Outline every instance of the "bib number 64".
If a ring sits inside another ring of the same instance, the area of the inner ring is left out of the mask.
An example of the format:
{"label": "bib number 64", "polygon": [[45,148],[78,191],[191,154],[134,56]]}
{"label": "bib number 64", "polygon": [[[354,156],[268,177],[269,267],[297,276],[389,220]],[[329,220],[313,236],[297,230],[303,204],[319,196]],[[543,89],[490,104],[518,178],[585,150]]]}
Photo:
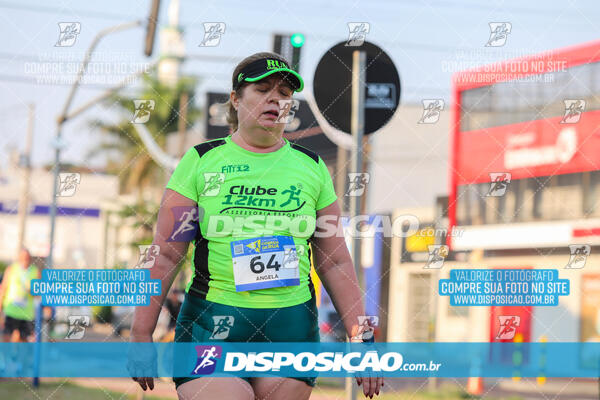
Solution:
{"label": "bib number 64", "polygon": [[265,268],[269,269],[273,269],[277,272],[281,266],[279,262],[275,260],[275,254],[271,254],[270,258],[267,263],[266,268],[261,259],[261,255],[254,257],[250,260],[250,268],[253,273],[259,274],[265,271]]}

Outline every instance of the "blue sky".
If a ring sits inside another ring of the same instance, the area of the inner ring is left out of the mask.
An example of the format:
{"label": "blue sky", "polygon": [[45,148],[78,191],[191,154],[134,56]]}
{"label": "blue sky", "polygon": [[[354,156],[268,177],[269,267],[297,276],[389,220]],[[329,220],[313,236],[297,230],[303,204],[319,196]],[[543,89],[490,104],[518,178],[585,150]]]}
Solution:
{"label": "blue sky", "polygon": [[[449,98],[451,74],[464,65],[477,65],[600,39],[600,3],[596,0],[568,1],[490,1],[484,2],[452,0],[444,1],[277,1],[200,1],[182,0],[180,22],[184,30],[187,55],[196,56],[184,64],[184,72],[201,78],[197,102],[203,105],[206,90],[227,91],[231,72],[238,60],[257,51],[271,50],[272,32],[301,32],[307,37],[302,56],[301,73],[308,82],[321,55],[330,47],[348,36],[347,22],[369,22],[370,30],[367,39],[383,48],[395,62],[403,84],[401,104],[416,103],[428,98]],[[151,0],[85,2],[71,1],[41,2],[0,1],[0,32],[4,38],[0,56],[0,166],[6,163],[8,146],[23,147],[27,119],[26,104],[35,102],[36,110],[33,162],[37,165],[49,162],[53,156],[51,141],[56,131],[55,120],[67,97],[69,86],[34,83],[36,78],[44,74],[43,68],[74,68],[97,32],[112,25],[147,17]],[[98,60],[104,59],[115,68],[120,65],[141,66],[159,56],[158,37],[153,58],[143,56],[144,27],[107,36],[97,48]],[[64,131],[66,146],[63,161],[101,166],[102,160],[86,160],[85,155],[98,141],[99,133],[89,128],[88,121],[94,118],[117,118],[113,111],[98,106],[66,124]],[[74,100],[74,108],[86,102],[110,86],[111,82],[103,84],[102,80],[114,79],[115,75],[102,70],[89,76],[95,82],[80,88]],[[489,37],[489,22],[510,22],[513,28],[504,47],[484,48]],[[225,22],[226,31],[218,47],[198,47],[204,35],[202,22]],[[54,47],[59,35],[58,22],[81,22],[81,32],[73,47]],[[166,25],[169,0],[162,0],[159,26]],[[219,56],[228,58],[217,62],[201,56]]]}

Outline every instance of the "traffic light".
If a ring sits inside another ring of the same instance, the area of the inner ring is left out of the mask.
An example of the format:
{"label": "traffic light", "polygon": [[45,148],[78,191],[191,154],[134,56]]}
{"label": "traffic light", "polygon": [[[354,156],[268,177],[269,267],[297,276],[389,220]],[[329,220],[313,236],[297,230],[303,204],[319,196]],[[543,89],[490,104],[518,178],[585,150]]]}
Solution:
{"label": "traffic light", "polygon": [[290,36],[290,42],[293,47],[298,48],[302,47],[304,43],[305,39],[303,34],[299,33],[295,33]]}
{"label": "traffic light", "polygon": [[292,69],[299,73],[301,49],[305,41],[304,35],[300,33],[296,33],[292,34],[275,34],[273,39],[273,52],[281,55],[290,61]]}

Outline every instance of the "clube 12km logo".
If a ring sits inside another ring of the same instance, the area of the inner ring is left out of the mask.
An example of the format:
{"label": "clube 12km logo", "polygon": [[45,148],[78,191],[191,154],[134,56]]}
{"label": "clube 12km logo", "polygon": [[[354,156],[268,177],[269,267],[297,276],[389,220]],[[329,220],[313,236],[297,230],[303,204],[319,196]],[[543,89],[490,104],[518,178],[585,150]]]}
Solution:
{"label": "clube 12km logo", "polygon": [[247,187],[243,185],[237,185],[233,186],[229,189],[229,193],[223,196],[225,199],[221,204],[229,207],[224,208],[221,212],[231,209],[240,208],[251,208],[266,211],[291,212],[298,211],[307,201],[301,201],[300,196],[302,189],[301,184],[296,185],[291,185],[286,189],[282,190],[280,194],[286,196],[285,201],[279,204],[279,209],[276,208],[276,201],[274,197],[278,195],[278,188],[265,188],[259,185],[255,187]]}
{"label": "clube 12km logo", "polygon": [[[403,356],[396,352],[386,352],[380,356],[377,351],[357,352],[321,352],[317,353],[303,352],[296,354],[289,352],[252,352],[248,353],[236,352],[227,352],[223,360],[223,350],[221,346],[215,345],[200,345],[195,347],[198,356],[195,367],[190,374],[197,375],[207,375],[215,372],[218,362],[223,361],[223,372],[275,372],[280,371],[282,367],[290,367],[300,372],[357,372],[370,371],[379,372],[383,371],[390,372],[401,370],[415,370],[412,368],[404,368],[413,364],[403,364]],[[441,364],[430,362],[430,365],[423,364],[422,370],[437,371]]]}

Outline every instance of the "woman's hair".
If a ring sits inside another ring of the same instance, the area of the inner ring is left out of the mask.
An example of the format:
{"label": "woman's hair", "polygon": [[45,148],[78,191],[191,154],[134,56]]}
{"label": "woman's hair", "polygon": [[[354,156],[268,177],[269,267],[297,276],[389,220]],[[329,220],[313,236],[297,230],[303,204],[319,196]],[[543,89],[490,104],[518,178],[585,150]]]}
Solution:
{"label": "woman's hair", "polygon": [[[282,61],[289,65],[289,62],[282,56],[278,54],[270,52],[259,52],[245,58],[235,68],[232,75],[232,89],[237,82],[237,77],[241,71],[241,70],[254,61],[266,58],[275,59]],[[229,99],[225,104],[227,109],[226,115],[226,119],[230,127],[232,133],[238,129],[238,122],[237,111]],[[248,84],[247,82],[243,82],[236,90],[236,95],[241,98],[243,90]]]}

